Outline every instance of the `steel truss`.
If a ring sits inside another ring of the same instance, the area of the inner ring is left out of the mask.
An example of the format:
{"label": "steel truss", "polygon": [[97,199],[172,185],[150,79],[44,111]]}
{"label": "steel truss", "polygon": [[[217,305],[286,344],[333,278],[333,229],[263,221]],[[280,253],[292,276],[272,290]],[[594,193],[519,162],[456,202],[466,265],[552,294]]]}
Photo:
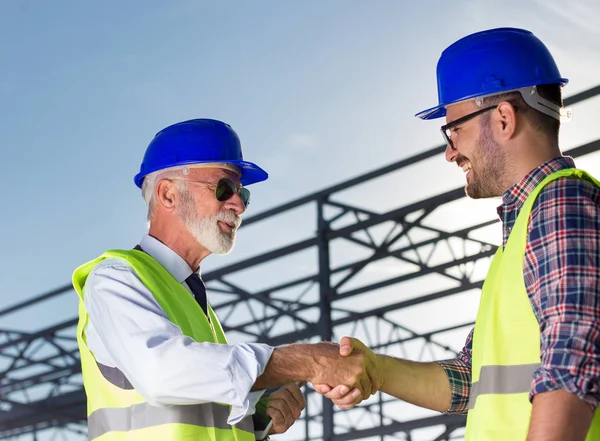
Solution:
{"label": "steel truss", "polygon": [[[441,154],[445,147],[438,147],[259,214],[244,221],[243,230],[252,229],[299,209],[314,210],[317,221],[313,231],[295,241],[204,274],[212,305],[221,318],[227,334],[237,341],[258,341],[276,345],[299,341],[337,340],[344,335],[357,336],[376,351],[423,360],[454,357],[472,324],[473,316],[451,323],[435,323],[427,330],[414,317],[430,313],[439,302],[478,292],[496,246],[483,238],[482,232],[497,223],[497,218],[477,222],[473,218],[462,220],[462,228],[451,228],[439,221],[440,212],[464,199],[464,190],[459,188],[384,212],[379,212],[344,201],[344,191],[367,184]],[[0,329],[0,439],[81,439],[85,438],[85,398],[75,336],[76,317],[34,332]],[[368,438],[412,440],[439,440],[462,439],[465,416],[435,414],[423,411],[379,393],[351,411],[340,411],[306,387],[307,408],[303,416],[283,439],[339,441]],[[64,295],[75,296],[70,284],[1,311],[1,318],[46,301],[54,301]],[[575,158],[600,150],[600,139],[565,152]],[[600,85],[565,100],[565,105],[572,105],[600,94]]]}

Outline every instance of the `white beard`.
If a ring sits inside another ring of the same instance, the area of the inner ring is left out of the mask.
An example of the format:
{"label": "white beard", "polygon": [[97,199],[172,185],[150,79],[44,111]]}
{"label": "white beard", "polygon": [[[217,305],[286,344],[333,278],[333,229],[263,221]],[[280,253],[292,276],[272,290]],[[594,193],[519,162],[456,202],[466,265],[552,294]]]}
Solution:
{"label": "white beard", "polygon": [[[235,243],[236,232],[241,223],[241,218],[232,211],[221,211],[217,215],[209,217],[198,217],[196,213],[194,200],[189,193],[182,198],[183,205],[179,211],[179,217],[186,228],[199,244],[208,250],[212,253],[222,255],[228,254],[232,250]],[[234,225],[232,232],[228,233],[221,231],[218,225],[218,221],[230,223]]]}
{"label": "white beard", "polygon": [[[240,224],[239,219],[233,212],[221,212],[217,215],[209,217],[182,219],[186,227],[199,244],[215,254],[223,255],[228,254],[232,250],[235,243],[236,233],[237,228]],[[226,233],[221,230],[218,225],[218,221],[224,221],[234,223],[235,227],[231,233]]]}

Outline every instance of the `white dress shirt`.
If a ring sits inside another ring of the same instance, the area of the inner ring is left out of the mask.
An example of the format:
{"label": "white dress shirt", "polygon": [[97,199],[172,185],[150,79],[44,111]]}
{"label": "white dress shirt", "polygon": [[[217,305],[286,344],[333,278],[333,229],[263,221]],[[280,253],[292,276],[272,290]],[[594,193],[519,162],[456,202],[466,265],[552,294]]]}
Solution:
{"label": "white dress shirt", "polygon": [[[254,413],[256,404],[264,391],[249,392],[258,377],[263,372],[274,349],[269,345],[255,343],[228,345],[197,342],[183,335],[181,329],[171,322],[152,294],[136,275],[129,263],[121,259],[105,259],[96,266],[88,277],[83,290],[84,301],[89,317],[85,330],[88,347],[99,363],[120,369],[138,392],[151,404],[159,406],[172,405],[185,405],[209,402],[225,403],[232,406],[228,424],[235,424],[246,416]],[[143,250],[159,262],[179,282],[192,294],[184,279],[193,273],[186,261],[168,247],[149,235],[145,235],[140,244]]]}

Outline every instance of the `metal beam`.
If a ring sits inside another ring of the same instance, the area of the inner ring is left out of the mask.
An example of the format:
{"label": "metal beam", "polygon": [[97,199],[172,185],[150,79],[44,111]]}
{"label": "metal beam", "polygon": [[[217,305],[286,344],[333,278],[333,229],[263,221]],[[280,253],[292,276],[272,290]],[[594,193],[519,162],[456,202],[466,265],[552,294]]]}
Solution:
{"label": "metal beam", "polygon": [[[437,208],[464,198],[464,189],[458,188],[382,213],[336,200],[338,193],[442,154],[444,147],[440,146],[308,195],[246,219],[242,228],[302,206],[314,207],[318,232],[303,238],[296,238],[295,242],[204,274],[218,314],[228,319],[222,322],[226,330],[239,332],[272,344],[283,344],[302,339],[331,339],[337,330],[353,325],[355,331],[375,322],[376,333],[367,333],[370,346],[378,350],[402,348],[415,342],[432,351],[436,350],[452,355],[456,350],[438,342],[444,333],[470,326],[471,322],[455,324],[425,332],[412,330],[392,316],[394,312],[480,288],[483,281],[463,269],[493,255],[496,246],[470,238],[470,234],[499,221],[495,219],[455,231],[445,231],[427,224]],[[77,318],[33,332],[0,330],[0,360],[6,360],[8,368],[0,370],[0,438],[45,430],[82,425],[85,420],[85,396],[81,387],[80,369],[73,338]],[[369,404],[363,410],[379,417],[373,428],[350,431],[336,423],[335,412],[328,401],[323,401],[321,407],[312,403],[306,414],[306,439],[347,440],[404,433],[409,440],[414,430],[435,425],[442,427],[441,439],[464,425],[464,416],[437,416],[408,421],[396,421],[387,414],[394,401],[380,397],[378,406]],[[318,260],[314,274],[289,277],[268,288],[257,289],[228,280],[239,271],[266,264],[308,249],[317,250]],[[391,301],[383,305],[367,305],[355,311],[346,307],[346,301],[371,291],[431,277],[440,277],[448,283],[417,298]],[[390,257],[414,266],[406,272],[395,276],[384,276],[364,282],[361,278],[370,266]],[[368,256],[332,268],[330,260],[338,243],[349,243],[363,248]],[[1,310],[0,317],[6,316],[73,291],[69,284]],[[251,302],[258,302],[265,310],[240,324],[228,323],[235,305],[245,304],[252,312]],[[600,151],[600,139],[564,152],[574,158]],[[600,85],[565,99],[565,105],[574,105],[600,94]],[[432,259],[433,252],[424,258],[419,252],[443,243],[448,245],[450,252],[442,258]],[[382,241],[377,242],[371,234],[371,230],[391,221],[393,226]],[[42,385],[50,389],[46,397],[32,402],[27,396]],[[293,331],[275,326],[282,317],[290,319],[298,329]],[[318,300],[304,300],[302,295],[313,286],[318,289]],[[472,246],[474,250],[455,254],[452,243]],[[310,425],[318,421],[325,424],[323,434],[314,435]],[[430,236],[415,239],[412,235],[425,230]],[[220,293],[234,296],[234,301],[219,299]],[[353,217],[352,221],[339,228],[334,225]],[[289,294],[289,290],[305,288],[300,294]],[[325,209],[333,209],[336,213],[327,218]],[[408,244],[393,248],[403,238]],[[305,312],[318,311],[311,319]],[[219,290],[210,290],[217,283],[222,284]],[[358,233],[366,235],[366,239],[359,238]]]}

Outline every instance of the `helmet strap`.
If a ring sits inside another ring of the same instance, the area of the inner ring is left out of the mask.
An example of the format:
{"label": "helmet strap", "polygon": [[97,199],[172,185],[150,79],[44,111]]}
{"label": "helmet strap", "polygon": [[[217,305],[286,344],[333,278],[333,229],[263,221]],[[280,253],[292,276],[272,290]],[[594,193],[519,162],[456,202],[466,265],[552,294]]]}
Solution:
{"label": "helmet strap", "polygon": [[536,86],[528,86],[526,87],[504,91],[497,93],[476,97],[475,102],[478,107],[484,106],[484,98],[512,92],[519,92],[526,104],[535,109],[562,122],[569,122],[572,118],[572,110],[569,108],[562,107],[545,98],[540,96]]}
{"label": "helmet strap", "polygon": [[570,121],[572,113],[570,109],[566,109],[539,95],[539,93],[536,86],[531,86],[518,89],[517,90],[521,95],[524,101],[531,107],[539,111],[560,121]]}

